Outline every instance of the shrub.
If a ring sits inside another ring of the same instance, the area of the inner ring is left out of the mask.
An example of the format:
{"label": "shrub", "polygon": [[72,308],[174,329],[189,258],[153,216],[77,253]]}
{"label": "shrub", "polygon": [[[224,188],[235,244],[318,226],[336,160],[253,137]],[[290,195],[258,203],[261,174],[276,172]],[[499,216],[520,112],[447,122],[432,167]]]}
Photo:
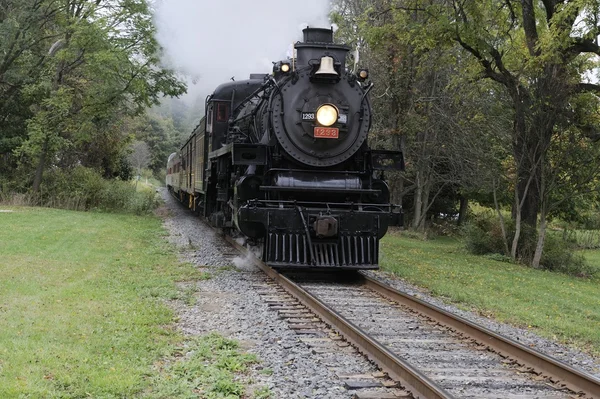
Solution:
{"label": "shrub", "polygon": [[101,192],[101,203],[103,204],[102,209],[114,211],[123,210],[128,210],[131,199],[135,194],[135,188],[128,182],[112,180],[107,188]]}
{"label": "shrub", "polygon": [[137,192],[132,183],[117,180],[109,181],[108,187],[101,193],[102,197],[101,205],[97,207],[103,210],[118,211],[123,211],[138,214],[143,214],[148,213],[155,209],[158,205],[159,201],[154,190],[144,188]]}
{"label": "shrub", "polygon": [[540,263],[543,269],[564,273],[575,276],[586,277],[592,276],[595,272],[594,268],[589,266],[582,255],[576,253],[572,244],[563,240],[560,237],[552,235],[546,235],[544,249]]}
{"label": "shrub", "polygon": [[138,192],[130,182],[118,180],[106,180],[95,170],[81,166],[65,171],[58,169],[51,170],[46,173],[42,187],[41,193],[37,195],[1,192],[0,201],[7,204],[33,205],[76,210],[96,210],[142,214],[148,213],[155,209],[159,203],[156,193],[150,189],[143,189]]}
{"label": "shrub", "polygon": [[148,213],[152,211],[158,207],[160,203],[155,191],[151,189],[143,189],[143,190],[136,192],[134,196],[131,196],[127,208],[128,211],[139,215]]}
{"label": "shrub", "polygon": [[108,189],[109,182],[103,179],[101,175],[92,169],[79,166],[67,171],[63,171],[59,169],[54,169],[50,171],[45,175],[40,201],[40,205],[45,206],[81,210],[86,210],[101,207],[103,193]]}
{"label": "shrub", "polygon": [[[465,240],[466,248],[470,253],[478,255],[490,254],[494,253],[496,254],[505,255],[505,248],[502,234],[502,230],[499,219],[493,212],[487,211],[472,216],[469,222],[465,226],[463,230]],[[505,222],[507,231],[508,239],[514,234],[514,224],[510,218],[504,220]]]}
{"label": "shrub", "polygon": [[593,208],[583,214],[583,219],[581,227],[587,230],[600,230],[600,210],[596,208]]}
{"label": "shrub", "polygon": [[[464,237],[467,250],[472,254],[483,255],[491,259],[503,261],[509,260],[505,251],[499,219],[492,211],[474,214],[464,229]],[[543,269],[553,271],[560,272],[576,276],[592,276],[595,269],[587,265],[583,257],[575,252],[575,245],[564,240],[558,235],[547,232],[545,241],[544,250],[540,264]],[[531,264],[534,255],[537,242],[537,231],[526,225],[522,225],[519,247],[519,261],[525,264]],[[507,236],[509,245],[511,245],[515,230],[514,221],[510,218],[505,218]]]}

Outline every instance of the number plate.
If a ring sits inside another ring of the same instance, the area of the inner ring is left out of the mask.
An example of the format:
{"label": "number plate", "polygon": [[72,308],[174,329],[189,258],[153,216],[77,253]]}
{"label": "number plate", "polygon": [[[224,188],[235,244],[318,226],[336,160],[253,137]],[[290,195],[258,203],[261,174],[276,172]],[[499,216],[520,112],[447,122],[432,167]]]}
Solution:
{"label": "number plate", "polygon": [[314,137],[317,138],[326,138],[335,139],[339,138],[339,129],[337,128],[315,127],[314,128]]}

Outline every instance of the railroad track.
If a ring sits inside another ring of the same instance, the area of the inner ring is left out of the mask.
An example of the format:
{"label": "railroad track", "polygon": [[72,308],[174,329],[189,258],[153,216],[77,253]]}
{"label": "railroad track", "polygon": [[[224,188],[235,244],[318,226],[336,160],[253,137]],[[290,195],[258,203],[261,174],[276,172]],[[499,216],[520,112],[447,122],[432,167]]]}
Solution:
{"label": "railroad track", "polygon": [[[286,291],[363,353],[416,398],[482,398],[527,399],[600,398],[600,380],[557,360],[442,309],[396,290],[361,273],[349,273],[344,281],[340,281],[340,274],[278,273],[255,258],[255,264]],[[247,251],[233,239],[225,238],[242,253]]]}

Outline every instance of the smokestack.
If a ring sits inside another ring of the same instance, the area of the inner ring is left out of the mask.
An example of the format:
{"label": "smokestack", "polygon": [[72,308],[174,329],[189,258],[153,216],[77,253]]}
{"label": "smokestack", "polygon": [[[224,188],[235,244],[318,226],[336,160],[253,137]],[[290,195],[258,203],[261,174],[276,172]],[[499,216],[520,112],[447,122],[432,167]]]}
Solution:
{"label": "smokestack", "polygon": [[308,27],[303,29],[304,41],[296,43],[295,47],[297,51],[297,63],[298,67],[303,67],[309,65],[310,60],[315,60],[319,61],[324,57],[331,57],[340,68],[341,74],[345,69],[345,59],[350,47],[340,44],[333,43],[333,30],[324,28],[314,28]]}
{"label": "smokestack", "polygon": [[303,28],[304,40],[305,43],[333,43],[333,29],[317,28],[312,28],[308,27],[304,29]]}

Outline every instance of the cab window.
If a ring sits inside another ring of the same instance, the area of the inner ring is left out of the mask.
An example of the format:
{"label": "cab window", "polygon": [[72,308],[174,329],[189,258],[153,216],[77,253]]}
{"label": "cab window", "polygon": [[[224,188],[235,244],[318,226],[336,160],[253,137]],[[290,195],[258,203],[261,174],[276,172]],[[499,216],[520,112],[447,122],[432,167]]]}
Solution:
{"label": "cab window", "polygon": [[216,118],[217,122],[226,122],[228,117],[228,108],[226,103],[218,103],[217,108],[217,113]]}
{"label": "cab window", "polygon": [[213,111],[213,104],[209,105],[208,110],[206,121],[206,132],[210,135],[212,132]]}

